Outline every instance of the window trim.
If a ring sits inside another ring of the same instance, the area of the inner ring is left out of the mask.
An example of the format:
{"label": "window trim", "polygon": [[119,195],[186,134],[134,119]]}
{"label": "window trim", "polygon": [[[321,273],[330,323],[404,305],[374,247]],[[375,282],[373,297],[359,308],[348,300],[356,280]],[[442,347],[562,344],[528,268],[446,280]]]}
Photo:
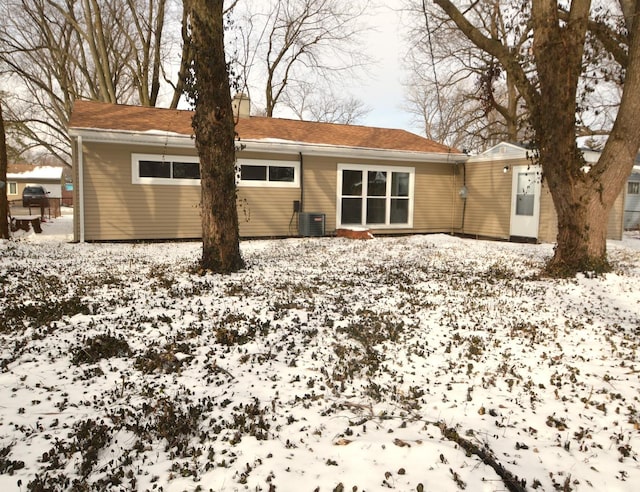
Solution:
{"label": "window trim", "polygon": [[640,182],[636,181],[628,181],[627,192],[628,195],[635,195],[640,194]]}
{"label": "window trim", "polygon": [[[340,163],[337,165],[336,214],[336,228],[349,227],[367,227],[373,229],[409,229],[413,228],[413,221],[415,197],[415,167],[407,167],[388,165],[348,164]],[[371,172],[386,172],[388,177],[387,180],[387,191],[385,197],[386,208],[385,211],[385,223],[375,224],[359,223],[361,224],[342,223],[342,191],[343,171],[347,170],[354,171],[360,171],[363,173],[362,208],[361,217],[366,221],[366,202],[368,197],[366,193],[366,173]],[[408,214],[408,222],[404,223],[391,223],[391,212],[390,205],[392,199],[397,198],[391,195],[391,189],[392,173],[409,173]]]}
{"label": "window trim", "polygon": [[[237,160],[236,186],[241,187],[259,187],[282,188],[300,188],[300,161],[277,160],[242,158]],[[259,166],[266,166],[266,180],[242,180],[240,172],[242,165]],[[292,182],[282,181],[269,181],[269,166],[278,167],[290,167],[294,168],[294,179]]]}
{"label": "window trim", "polygon": [[[7,188],[8,192],[7,194],[12,196],[15,195],[17,196],[18,194],[18,183],[16,182],[11,181],[7,183]],[[12,193],[11,189],[13,185],[14,190]]]}
{"label": "window trim", "polygon": [[140,176],[140,161],[178,162],[191,163],[199,163],[199,156],[181,155],[149,154],[131,153],[132,184],[151,185],[195,186],[201,186],[201,179],[195,179],[175,178],[143,177]]}

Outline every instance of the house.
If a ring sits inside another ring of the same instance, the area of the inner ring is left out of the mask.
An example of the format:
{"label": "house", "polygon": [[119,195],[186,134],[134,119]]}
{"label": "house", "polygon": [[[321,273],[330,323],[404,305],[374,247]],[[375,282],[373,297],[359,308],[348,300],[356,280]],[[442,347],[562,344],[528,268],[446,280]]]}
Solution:
{"label": "house", "polygon": [[[236,129],[238,136],[237,169],[239,229],[241,237],[275,237],[305,235],[331,235],[342,229],[366,228],[374,234],[452,233],[491,238],[553,242],[556,234],[555,214],[548,191],[540,182],[540,173],[527,158],[524,148],[503,143],[474,158],[417,135],[400,130],[250,116],[248,99],[236,96],[233,105],[238,114]],[[74,236],[77,241],[142,240],[201,237],[199,167],[191,126],[192,112],[76,100],[68,131],[73,141],[74,193]],[[610,236],[616,239],[622,235],[622,205],[612,213]]]}
{"label": "house", "polygon": [[63,168],[50,166],[39,166],[24,164],[9,164],[7,171],[7,197],[10,202],[17,201],[22,199],[22,192],[27,185],[43,185],[49,193],[49,198],[61,198],[64,183],[63,174]]}
{"label": "house", "polygon": [[628,230],[633,229],[640,229],[640,165],[635,165],[627,183],[627,191],[624,208],[624,228]]}
{"label": "house", "polygon": [[[550,243],[556,241],[557,231],[557,218],[551,195],[544,181],[541,168],[532,157],[532,151],[520,145],[503,142],[478,155],[469,158],[465,165],[467,196],[463,215],[464,223],[461,227],[462,233],[476,236],[516,240],[529,240],[534,239],[540,242]],[[609,215],[607,238],[621,240],[623,229],[622,225],[623,217],[624,193],[620,194]],[[583,155],[587,164],[598,162],[599,152],[584,150]]]}
{"label": "house", "polygon": [[[455,232],[461,208],[456,204],[460,165],[468,156],[445,146],[402,130],[398,130],[249,116],[248,100],[235,98],[239,114],[236,129],[243,148],[237,154],[238,207],[240,234],[244,237],[270,237],[298,235],[298,218],[303,225],[324,218],[324,229],[317,233],[333,234],[336,229],[365,225],[374,233],[402,233]],[[192,112],[187,111],[76,101],[70,122],[69,133],[73,140],[75,224],[74,237],[79,241],[185,238],[201,237],[199,171],[191,124]]]}

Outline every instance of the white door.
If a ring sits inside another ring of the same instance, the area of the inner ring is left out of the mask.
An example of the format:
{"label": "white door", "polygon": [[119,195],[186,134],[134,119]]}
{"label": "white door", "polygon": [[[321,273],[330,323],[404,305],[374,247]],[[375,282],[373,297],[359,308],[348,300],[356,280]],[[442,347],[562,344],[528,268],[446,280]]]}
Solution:
{"label": "white door", "polygon": [[519,237],[534,238],[538,238],[540,208],[541,170],[539,166],[513,166],[513,173],[511,217],[510,235]]}

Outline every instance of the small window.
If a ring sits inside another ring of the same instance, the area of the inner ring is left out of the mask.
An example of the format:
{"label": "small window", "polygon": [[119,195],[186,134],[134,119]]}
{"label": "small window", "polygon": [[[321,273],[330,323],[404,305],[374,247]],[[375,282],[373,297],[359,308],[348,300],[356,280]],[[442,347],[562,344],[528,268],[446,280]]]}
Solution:
{"label": "small window", "polygon": [[200,186],[200,176],[199,161],[197,157],[193,156],[160,155],[144,154],[132,154],[132,183],[138,184],[192,185],[195,186]]}
{"label": "small window", "polygon": [[640,194],[640,182],[634,182],[630,181],[632,182],[628,182],[628,189],[627,193],[630,194]]}
{"label": "small window", "polygon": [[267,181],[267,166],[241,165],[241,180],[262,181]]}
{"label": "small window", "polygon": [[299,187],[299,174],[300,170],[299,163],[294,161],[274,161],[247,159],[239,159],[237,163],[238,170],[237,177],[237,182],[238,186],[253,187]]}
{"label": "small window", "polygon": [[293,167],[289,166],[269,166],[269,181],[276,182],[293,182],[295,177],[295,172]]}
{"label": "small window", "polygon": [[141,160],[139,164],[139,177],[160,178],[171,178],[171,162],[153,161]]}
{"label": "small window", "polygon": [[17,182],[9,182],[8,185],[8,194],[11,195],[16,195],[18,194],[17,189]]}
{"label": "small window", "polygon": [[198,162],[173,162],[173,179],[187,179],[200,180],[200,171]]}

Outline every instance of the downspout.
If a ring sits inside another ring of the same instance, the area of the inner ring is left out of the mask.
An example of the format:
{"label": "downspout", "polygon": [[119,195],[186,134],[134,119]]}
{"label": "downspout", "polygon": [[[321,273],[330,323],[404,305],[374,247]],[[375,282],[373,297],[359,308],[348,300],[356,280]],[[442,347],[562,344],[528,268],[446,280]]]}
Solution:
{"label": "downspout", "polygon": [[462,190],[464,194],[463,199],[463,205],[462,210],[461,225],[460,229],[462,234],[464,234],[465,216],[467,200],[466,176],[466,161],[462,163],[463,179],[463,186]]}
{"label": "downspout", "polygon": [[304,161],[302,152],[299,152],[300,172],[300,199],[299,212],[300,214],[303,210],[304,202],[304,182],[303,161]]}
{"label": "downspout", "polygon": [[78,150],[77,162],[78,168],[78,194],[79,226],[79,243],[85,243],[85,228],[84,205],[84,190],[83,167],[83,155],[82,136],[77,136]]}

